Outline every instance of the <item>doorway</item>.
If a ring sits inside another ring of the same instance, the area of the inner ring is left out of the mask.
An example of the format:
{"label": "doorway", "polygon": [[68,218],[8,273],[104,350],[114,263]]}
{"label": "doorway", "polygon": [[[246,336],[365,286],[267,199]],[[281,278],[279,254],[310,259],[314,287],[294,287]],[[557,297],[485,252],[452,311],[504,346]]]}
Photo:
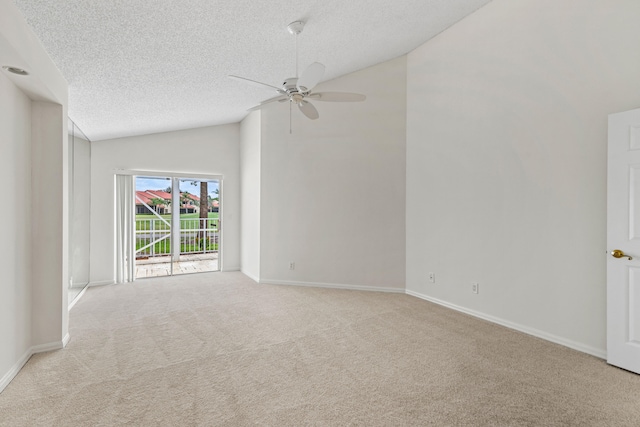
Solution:
{"label": "doorway", "polygon": [[607,361],[611,364],[636,373],[640,374],[640,266],[638,262],[640,258],[640,109],[627,111],[609,115],[608,140],[607,219],[607,243],[609,255],[607,261]]}
{"label": "doorway", "polygon": [[220,214],[220,179],[193,178],[178,176],[135,176],[135,219],[134,223],[135,257],[135,279],[215,271],[220,271],[220,235],[221,231]]}

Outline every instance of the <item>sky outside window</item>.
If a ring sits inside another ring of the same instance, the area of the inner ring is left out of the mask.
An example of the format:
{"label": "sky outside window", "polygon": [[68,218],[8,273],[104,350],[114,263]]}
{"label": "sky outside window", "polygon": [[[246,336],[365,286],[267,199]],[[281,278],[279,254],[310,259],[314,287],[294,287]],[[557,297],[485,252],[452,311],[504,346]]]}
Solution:
{"label": "sky outside window", "polygon": [[[171,186],[171,179],[167,178],[136,177],[136,191],[155,190],[165,190]],[[200,196],[200,191],[199,180],[197,185],[192,185],[193,180],[180,180],[180,191],[190,193],[198,197]],[[208,181],[208,194],[212,197],[217,197],[218,181]]]}

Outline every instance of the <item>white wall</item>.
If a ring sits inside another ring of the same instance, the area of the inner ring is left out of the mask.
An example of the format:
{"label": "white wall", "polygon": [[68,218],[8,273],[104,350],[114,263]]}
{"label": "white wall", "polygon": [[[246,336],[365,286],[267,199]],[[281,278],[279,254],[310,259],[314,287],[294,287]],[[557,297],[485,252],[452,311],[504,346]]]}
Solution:
{"label": "white wall", "polygon": [[[633,0],[556,0],[495,0],[408,55],[407,110],[407,289],[411,292],[447,303],[601,356],[605,353],[605,246],[607,114],[640,106],[640,57],[638,53],[640,2]],[[478,296],[470,291],[474,280],[481,284]],[[436,272],[436,284],[428,283],[427,272]]]}
{"label": "white wall", "polygon": [[[293,133],[289,134],[289,103],[271,105],[262,110],[261,158],[261,242],[260,281],[268,283],[320,284],[334,286],[367,287],[377,289],[403,289],[405,281],[405,161],[406,57],[401,57],[318,85],[317,91],[348,91],[367,95],[367,101],[360,103],[342,103],[314,102],[321,116],[313,122],[297,111],[293,111]],[[295,262],[295,270],[289,270],[289,262]]]}
{"label": "white wall", "polygon": [[19,76],[0,71],[0,176],[3,180],[8,206],[0,215],[3,225],[0,253],[0,269],[3,275],[0,284],[0,392],[33,353],[62,347],[67,335],[68,323],[67,298],[68,270],[67,237],[68,229],[67,204],[68,198],[66,174],[67,162],[66,118],[67,84],[11,0],[0,0],[0,65],[10,65],[26,69],[29,76]]}
{"label": "white wall", "polygon": [[240,266],[240,181],[239,163],[240,149],[240,124],[225,125],[172,132],[92,142],[91,165],[91,284],[113,283],[115,278],[114,225],[114,176],[117,169],[193,174],[223,175],[222,210],[223,235],[222,248],[222,270],[238,270]]}
{"label": "white wall", "polygon": [[30,216],[24,214],[29,212],[31,204],[31,147],[30,143],[31,125],[31,102],[26,95],[8,80],[4,75],[0,74],[0,153],[0,180],[5,190],[5,200],[10,201],[11,207],[0,209],[0,243],[0,270],[3,276],[0,282],[0,358],[0,379],[19,360],[31,345],[31,239]]}
{"label": "white wall", "polygon": [[32,308],[34,315],[32,322],[32,338],[34,342],[44,344],[62,342],[68,330],[67,290],[69,281],[68,256],[68,211],[68,146],[66,110],[59,104],[43,101],[33,101],[31,107],[31,145],[32,186],[31,201],[32,250]]}
{"label": "white wall", "polygon": [[241,165],[241,271],[256,281],[260,280],[260,214],[261,204],[260,193],[261,159],[261,117],[259,112],[251,112],[241,123],[240,161]]}

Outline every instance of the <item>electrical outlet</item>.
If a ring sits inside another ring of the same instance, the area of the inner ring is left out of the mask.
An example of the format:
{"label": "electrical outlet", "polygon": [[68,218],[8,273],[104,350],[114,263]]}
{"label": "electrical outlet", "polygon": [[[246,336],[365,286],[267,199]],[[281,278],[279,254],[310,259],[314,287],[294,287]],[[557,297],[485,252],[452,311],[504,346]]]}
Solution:
{"label": "electrical outlet", "polygon": [[435,273],[431,272],[429,274],[429,282],[434,283],[435,283]]}
{"label": "electrical outlet", "polygon": [[290,262],[289,265],[289,270],[295,270],[295,262]]}
{"label": "electrical outlet", "polygon": [[479,284],[477,282],[473,282],[471,287],[472,291],[474,294],[478,294],[479,292]]}

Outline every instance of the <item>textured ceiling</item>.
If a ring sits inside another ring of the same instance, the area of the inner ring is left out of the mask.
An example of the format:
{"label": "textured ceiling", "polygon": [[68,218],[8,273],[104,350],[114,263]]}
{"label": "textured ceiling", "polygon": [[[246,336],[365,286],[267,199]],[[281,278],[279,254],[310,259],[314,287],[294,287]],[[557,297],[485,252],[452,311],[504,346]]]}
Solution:
{"label": "textured ceiling", "polygon": [[300,71],[315,60],[327,66],[324,81],[403,55],[490,1],[488,0],[119,0],[14,0],[69,83],[69,115],[91,140],[96,140],[237,122],[246,116],[246,109],[274,95],[273,91],[229,79],[229,73],[279,86],[283,79],[295,75],[295,37],[286,31],[287,24],[296,20],[306,21],[305,29],[298,37]]}

